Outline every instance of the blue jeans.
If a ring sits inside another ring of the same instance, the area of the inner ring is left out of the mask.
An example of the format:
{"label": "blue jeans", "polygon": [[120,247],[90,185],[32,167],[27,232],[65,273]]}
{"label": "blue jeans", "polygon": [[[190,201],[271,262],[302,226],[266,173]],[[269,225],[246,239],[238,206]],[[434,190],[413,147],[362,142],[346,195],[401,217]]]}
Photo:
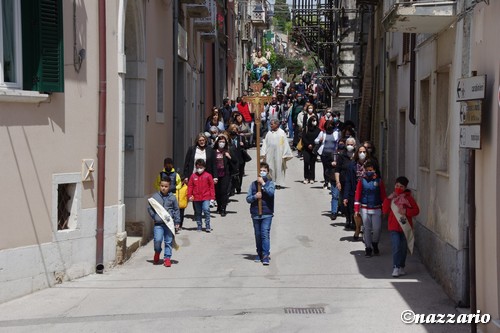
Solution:
{"label": "blue jeans", "polygon": [[195,201],[193,202],[195,214],[195,220],[199,229],[202,227],[202,212],[205,217],[205,223],[206,229],[210,229],[210,200],[205,200],[203,201]]}
{"label": "blue jeans", "polygon": [[331,202],[331,213],[333,214],[337,214],[338,209],[338,205],[339,197],[340,192],[336,185],[332,181],[331,188],[331,193],[332,197]]}
{"label": "blue jeans", "polygon": [[393,263],[393,267],[404,268],[407,254],[407,243],[406,238],[403,232],[391,231],[390,232],[392,247]]}
{"label": "blue jeans", "polygon": [[162,249],[161,244],[164,240],[164,258],[170,258],[172,254],[172,247],[173,235],[170,230],[165,223],[160,224],[155,224],[153,229],[154,235],[154,251],[157,253],[161,253]]}
{"label": "blue jeans", "polygon": [[270,232],[272,221],[272,215],[265,215],[260,217],[256,216],[252,216],[254,228],[256,244],[256,249],[259,256],[264,257],[268,257],[270,254]]}
{"label": "blue jeans", "polygon": [[288,134],[289,134],[288,136],[289,138],[293,138],[294,136],[294,132],[292,119],[292,115],[290,113],[288,120],[288,132],[289,130]]}

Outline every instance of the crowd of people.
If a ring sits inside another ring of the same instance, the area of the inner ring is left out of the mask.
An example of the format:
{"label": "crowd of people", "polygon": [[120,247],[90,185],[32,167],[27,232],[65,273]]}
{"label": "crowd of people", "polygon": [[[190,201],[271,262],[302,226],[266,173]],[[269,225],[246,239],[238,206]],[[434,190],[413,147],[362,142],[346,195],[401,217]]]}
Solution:
{"label": "crowd of people", "polygon": [[[182,178],[174,169],[172,158],[165,159],[164,168],[157,177],[155,185],[158,191],[154,198],[164,207],[173,221],[168,228],[163,225],[169,225],[152,206],[147,207],[155,223],[154,232],[155,263],[159,262],[162,240],[165,244],[164,265],[169,267],[173,238],[182,228],[185,210],[188,201],[193,203],[197,231],[203,231],[202,219],[205,219],[205,232],[211,233],[210,208],[216,208],[221,217],[225,217],[230,195],[240,194],[246,163],[252,159],[246,150],[255,146],[255,123],[260,124],[262,136],[260,151],[262,161],[259,178],[251,184],[246,197],[254,224],[257,260],[268,266],[270,261],[270,230],[274,207],[274,191],[286,187],[286,177],[287,161],[295,157],[303,160],[303,184],[313,184],[318,181],[323,182],[323,188],[331,193],[330,217],[334,221],[340,214],[346,218],[345,229],[354,231],[353,240],[358,241],[362,232],[366,258],[381,254],[379,247],[383,215],[388,215],[388,227],[391,234],[393,257],[393,277],[403,275],[407,250],[413,251],[412,217],[418,215],[419,209],[407,186],[409,182],[404,176],[398,177],[392,193],[387,196],[374,143],[370,141],[358,142],[355,124],[349,120],[341,122],[341,113],[330,108],[322,108],[321,99],[314,81],[286,84],[278,74],[273,82],[274,96],[261,114],[253,114],[244,98],[237,98],[236,103],[226,98],[222,107],[214,107],[205,124],[205,132],[199,134],[185,156]],[[316,178],[316,163],[321,161],[322,173]],[[257,211],[257,201],[262,201],[260,208],[264,211]],[[260,121],[255,122],[255,116],[260,116]]]}

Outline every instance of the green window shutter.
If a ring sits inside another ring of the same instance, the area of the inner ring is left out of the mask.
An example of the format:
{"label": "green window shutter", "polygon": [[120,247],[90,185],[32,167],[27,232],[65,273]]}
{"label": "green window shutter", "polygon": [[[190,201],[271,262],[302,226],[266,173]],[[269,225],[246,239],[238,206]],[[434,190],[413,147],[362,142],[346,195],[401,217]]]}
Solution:
{"label": "green window shutter", "polygon": [[23,89],[44,92],[64,92],[63,41],[62,0],[22,0],[22,27],[23,49]]}

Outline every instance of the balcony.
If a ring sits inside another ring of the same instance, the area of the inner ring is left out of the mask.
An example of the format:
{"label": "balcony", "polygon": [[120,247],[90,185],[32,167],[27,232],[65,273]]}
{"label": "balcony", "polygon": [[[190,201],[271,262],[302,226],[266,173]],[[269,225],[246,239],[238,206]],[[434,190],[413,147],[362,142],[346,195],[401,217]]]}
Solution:
{"label": "balcony", "polygon": [[210,14],[209,10],[207,6],[203,4],[187,4],[186,7],[186,13],[189,18],[205,18],[209,16]]}
{"label": "balcony", "polygon": [[251,21],[251,22],[255,27],[262,28],[266,28],[267,26],[266,16],[266,12],[264,8],[263,3],[259,2],[252,2]]}
{"label": "balcony", "polygon": [[386,31],[392,32],[415,33],[419,33],[436,34],[448,28],[457,18],[457,3],[454,1],[421,1],[417,2],[401,2],[395,3],[384,17],[382,22]]}
{"label": "balcony", "polygon": [[198,31],[206,33],[210,33],[215,32],[216,24],[216,17],[217,11],[216,4],[215,0],[203,0],[203,4],[207,9],[209,13],[206,17],[200,18],[196,18],[193,23],[194,23],[194,29]]}

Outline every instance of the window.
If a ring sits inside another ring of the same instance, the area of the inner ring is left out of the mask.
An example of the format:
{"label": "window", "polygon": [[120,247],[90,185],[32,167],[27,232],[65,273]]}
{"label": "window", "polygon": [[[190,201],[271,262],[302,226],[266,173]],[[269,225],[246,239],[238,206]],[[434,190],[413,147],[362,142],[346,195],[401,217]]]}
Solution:
{"label": "window", "polygon": [[12,0],[0,0],[0,89],[19,89],[42,92],[63,92],[63,47],[62,12],[62,0],[34,0],[30,1]]}
{"label": "window", "polygon": [[64,174],[54,174],[52,181],[52,217],[54,229],[60,232],[66,231],[67,232],[78,229],[78,218],[80,211],[82,187],[80,173],[66,173]]}
{"label": "window", "polygon": [[20,0],[16,1],[8,0],[0,0],[0,69],[0,87],[5,88],[16,88],[18,89],[22,87],[22,76],[21,57],[22,53],[21,46],[21,21]]}
{"label": "window", "polygon": [[163,59],[156,59],[156,122],[160,123],[164,123],[164,63]]}

